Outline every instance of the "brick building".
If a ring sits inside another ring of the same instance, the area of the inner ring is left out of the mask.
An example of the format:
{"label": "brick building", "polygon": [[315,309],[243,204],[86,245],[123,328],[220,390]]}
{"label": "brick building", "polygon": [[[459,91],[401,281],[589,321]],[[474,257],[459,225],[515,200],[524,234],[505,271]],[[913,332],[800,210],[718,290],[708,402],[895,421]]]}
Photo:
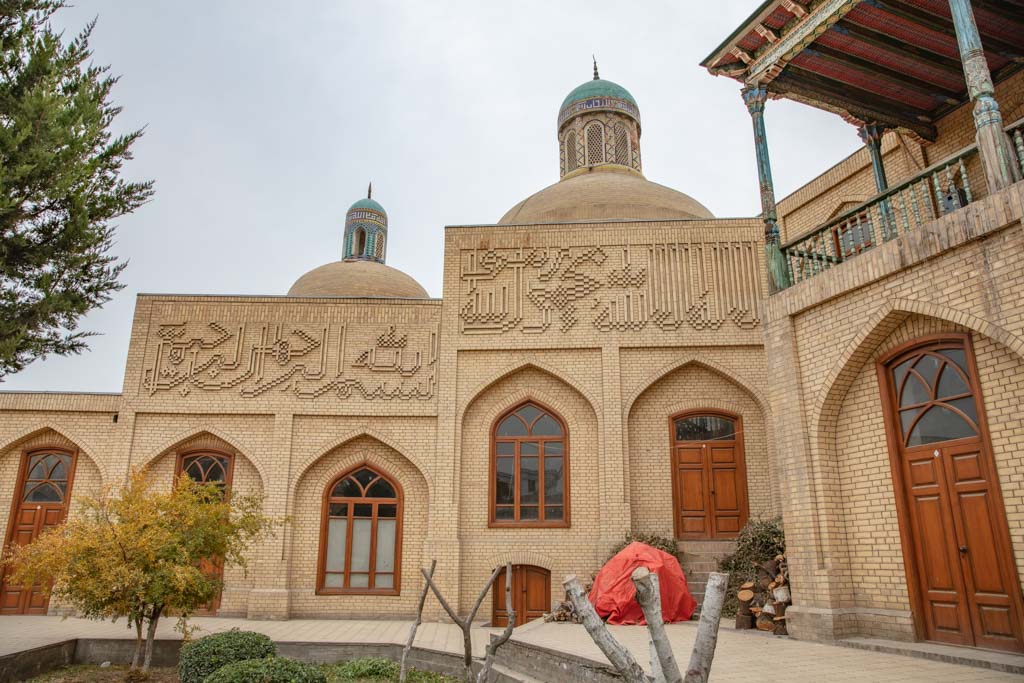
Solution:
{"label": "brick building", "polygon": [[[1024,13],[1017,2],[989,2],[967,23],[962,2],[767,2],[704,62],[708,70],[740,80],[754,123],[764,213],[755,219],[716,219],[699,202],[642,175],[640,109],[629,91],[597,74],[566,97],[557,120],[560,181],[517,204],[496,223],[446,228],[442,299],[430,299],[416,280],[384,264],[389,230],[386,211],[369,195],[347,210],[339,260],[300,276],[286,296],[139,295],[121,394],[0,393],[0,528],[21,543],[75,509],[74,497],[122,481],[132,468],[147,467],[168,487],[177,473],[225,481],[232,490],[262,493],[267,514],[288,520],[282,531],[255,548],[248,576],[229,569],[217,613],[255,618],[407,616],[416,608],[419,568],[437,559],[439,586],[465,609],[494,567],[512,561],[521,588],[520,618],[548,610],[565,574],[590,575],[630,531],[676,537],[696,593],[712,560],[750,517],[784,515],[793,573],[792,633],[800,638],[830,639],[863,634],[1017,650],[1022,647],[1020,573],[1024,568],[1024,424],[1017,413],[1024,390],[1024,310],[1021,306],[1024,197],[1018,156],[1024,101],[1024,81],[1011,52],[1024,53]],[[763,127],[765,101],[786,96],[840,113],[862,129],[866,147],[776,203]],[[52,608],[41,595],[4,584],[1,613],[43,613]],[[872,12],[924,24],[921,34],[886,35]],[[970,40],[998,44],[982,73]],[[837,91],[828,79],[868,73],[873,77]],[[919,92],[929,77],[940,95],[930,100]],[[907,60],[898,68],[885,60],[890,52]]]}

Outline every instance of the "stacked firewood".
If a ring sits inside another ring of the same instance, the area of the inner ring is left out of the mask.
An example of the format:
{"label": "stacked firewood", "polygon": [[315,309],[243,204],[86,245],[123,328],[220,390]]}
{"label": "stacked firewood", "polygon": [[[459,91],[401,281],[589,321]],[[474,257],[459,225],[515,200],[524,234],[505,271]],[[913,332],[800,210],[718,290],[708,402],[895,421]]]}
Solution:
{"label": "stacked firewood", "polygon": [[787,635],[785,611],[791,603],[788,566],[785,556],[780,555],[775,558],[758,566],[756,580],[742,584],[737,594],[739,604],[735,624],[736,629],[749,629],[754,628],[779,635]]}
{"label": "stacked firewood", "polygon": [[544,615],[545,622],[561,622],[580,623],[581,621],[577,613],[573,604],[570,600],[563,600],[555,604],[551,612]]}

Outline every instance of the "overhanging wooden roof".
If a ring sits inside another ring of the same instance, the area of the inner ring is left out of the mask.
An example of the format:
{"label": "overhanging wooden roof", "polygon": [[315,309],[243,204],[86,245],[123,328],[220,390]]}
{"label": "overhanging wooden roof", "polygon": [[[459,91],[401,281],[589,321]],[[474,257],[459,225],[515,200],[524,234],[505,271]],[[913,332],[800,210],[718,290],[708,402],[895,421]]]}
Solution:
{"label": "overhanging wooden roof", "polygon": [[[948,0],[767,0],[721,45],[701,63],[713,74],[729,76],[744,84],[766,86],[771,96],[788,98],[837,113],[854,122],[876,122],[910,131],[924,140],[935,140],[935,121],[969,99]],[[1024,65],[1024,0],[971,0],[989,67],[997,83]]]}

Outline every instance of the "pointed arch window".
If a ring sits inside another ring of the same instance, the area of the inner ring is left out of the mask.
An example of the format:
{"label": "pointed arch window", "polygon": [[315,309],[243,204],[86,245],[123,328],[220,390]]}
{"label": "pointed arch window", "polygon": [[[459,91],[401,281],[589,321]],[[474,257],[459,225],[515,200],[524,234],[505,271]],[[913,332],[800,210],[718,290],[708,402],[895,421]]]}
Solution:
{"label": "pointed arch window", "polygon": [[368,465],[362,465],[332,480],[325,491],[322,515],[318,577],[318,594],[341,594],[364,593],[399,595],[402,524],[402,495],[399,485],[384,473]]}
{"label": "pointed arch window", "polygon": [[362,258],[366,256],[367,235],[365,230],[361,227],[356,229],[354,236],[354,255],[357,257]]}
{"label": "pointed arch window", "polygon": [[568,433],[561,418],[538,403],[528,401],[503,414],[494,424],[492,431],[491,466],[491,495],[490,526],[569,527]]}
{"label": "pointed arch window", "polygon": [[575,132],[570,131],[565,138],[565,172],[568,173],[578,168],[577,145],[577,136]]}
{"label": "pointed arch window", "polygon": [[976,436],[981,432],[972,379],[963,343],[945,342],[912,351],[893,365],[891,371],[900,428],[905,448]]}
{"label": "pointed arch window", "polygon": [[178,458],[177,471],[179,476],[186,475],[198,483],[215,483],[226,490],[230,488],[233,471],[233,456],[229,454],[211,451],[201,451],[181,454]]}
{"label": "pointed arch window", "polygon": [[622,165],[628,166],[632,166],[630,156],[630,146],[629,133],[625,125],[618,122],[615,126],[615,162]]}
{"label": "pointed arch window", "polygon": [[587,166],[591,166],[605,162],[605,137],[604,126],[599,122],[592,122],[585,128]]}

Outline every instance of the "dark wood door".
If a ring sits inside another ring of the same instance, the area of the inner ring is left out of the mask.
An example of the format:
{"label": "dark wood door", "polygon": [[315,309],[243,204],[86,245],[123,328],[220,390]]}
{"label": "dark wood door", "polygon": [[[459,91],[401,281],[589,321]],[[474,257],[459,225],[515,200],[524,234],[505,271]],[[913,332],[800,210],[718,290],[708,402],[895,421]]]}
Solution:
{"label": "dark wood door", "polygon": [[[528,565],[512,565],[512,600],[516,615],[515,625],[519,626],[541,617],[551,609],[550,572],[544,568]],[[508,624],[505,593],[506,581],[506,570],[502,569],[492,588],[493,602],[492,625],[502,627]]]}
{"label": "dark wood door", "polygon": [[671,421],[673,445],[672,449],[675,526],[677,538],[734,538],[747,521],[748,507],[741,423],[740,418],[734,415],[702,412],[677,415]]}
{"label": "dark wood door", "polygon": [[[12,518],[7,537],[8,545],[27,545],[36,539],[43,531],[60,525],[66,518],[76,460],[75,453],[45,449],[23,454],[15,497]],[[0,614],[47,614],[49,598],[43,585],[27,587],[11,584],[6,573],[0,580]]]}
{"label": "dark wood door", "polygon": [[[185,475],[200,483],[213,483],[221,486],[225,496],[229,494],[233,471],[233,456],[227,453],[203,451],[182,454],[177,457],[177,476]],[[199,565],[204,573],[221,578],[223,577],[223,558],[216,557],[203,560]],[[206,605],[195,612],[198,616],[215,616],[222,600],[219,593]]]}
{"label": "dark wood door", "polygon": [[986,426],[973,355],[968,338],[959,336],[915,343],[879,366],[886,397],[887,428],[897,492],[900,496],[901,535],[919,632],[924,639],[946,643],[1024,652],[1020,584],[1010,544],[1009,531]]}

